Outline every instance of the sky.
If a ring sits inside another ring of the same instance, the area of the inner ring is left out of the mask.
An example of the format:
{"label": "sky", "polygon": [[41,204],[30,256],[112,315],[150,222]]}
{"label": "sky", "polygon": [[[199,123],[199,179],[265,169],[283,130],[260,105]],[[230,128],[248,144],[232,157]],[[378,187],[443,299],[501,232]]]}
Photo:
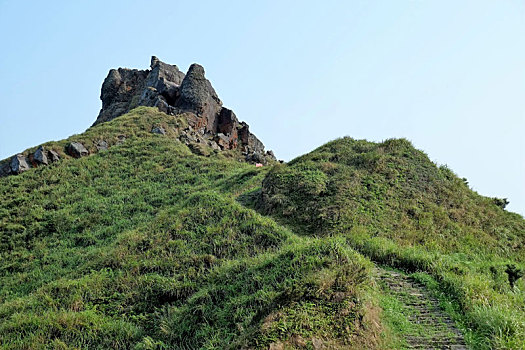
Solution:
{"label": "sky", "polygon": [[201,63],[224,104],[235,112],[279,159],[290,160],[336,138],[344,136],[375,141],[396,137],[407,138],[439,165],[445,164],[461,177],[466,177],[471,187],[482,195],[510,199],[508,209],[525,215],[525,0],[463,0],[245,1],[30,1],[0,0],[0,160],[46,141],[62,139],[84,131],[94,122],[100,109],[100,87],[110,68],[122,67],[147,69],[153,55],[186,71],[191,63]]}

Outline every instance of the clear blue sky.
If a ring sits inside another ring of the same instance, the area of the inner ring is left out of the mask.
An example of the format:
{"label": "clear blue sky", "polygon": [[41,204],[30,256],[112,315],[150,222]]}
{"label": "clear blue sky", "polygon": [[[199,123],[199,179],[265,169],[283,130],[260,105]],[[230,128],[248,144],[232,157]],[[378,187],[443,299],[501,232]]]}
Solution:
{"label": "clear blue sky", "polygon": [[0,159],[45,141],[62,139],[85,130],[95,120],[101,105],[99,98],[101,84],[109,69],[118,67],[147,68],[152,54],[185,70],[194,62],[201,63],[226,107],[232,108],[240,119],[248,122],[253,132],[280,158],[289,160],[335,138],[346,135],[376,141],[392,137],[406,137],[438,164],[446,164],[460,176],[468,178],[472,187],[483,195],[510,198],[509,210],[525,214],[525,1],[442,0],[326,1],[201,1],[32,1],[0,0]]}

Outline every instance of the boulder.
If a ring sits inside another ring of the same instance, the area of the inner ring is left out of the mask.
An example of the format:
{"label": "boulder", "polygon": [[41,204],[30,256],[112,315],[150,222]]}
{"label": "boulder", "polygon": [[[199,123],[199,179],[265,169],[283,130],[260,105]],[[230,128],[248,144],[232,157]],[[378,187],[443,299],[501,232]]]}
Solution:
{"label": "boulder", "polygon": [[179,138],[184,144],[189,145],[190,143],[194,143],[197,142],[197,137],[196,139],[195,133],[187,131],[183,131],[180,136]]}
{"label": "boulder", "polygon": [[85,148],[83,144],[79,142],[70,142],[66,147],[66,153],[75,158],[78,158],[83,157],[89,155],[89,151]]}
{"label": "boulder", "polygon": [[209,141],[208,145],[214,150],[220,150],[220,148],[218,144],[214,141]]}
{"label": "boulder", "polygon": [[48,165],[48,162],[47,153],[43,146],[39,146],[33,155],[33,160],[36,164],[41,165]]}
{"label": "boulder", "polygon": [[106,151],[109,147],[108,143],[104,140],[99,140],[95,143],[95,147],[96,147],[98,151]]}
{"label": "boulder", "polygon": [[10,170],[12,174],[19,174],[30,169],[30,167],[25,156],[21,154],[17,154],[11,158],[10,165]]}
{"label": "boulder", "polygon": [[254,163],[259,163],[266,164],[266,161],[263,155],[259,153],[255,152],[254,153],[250,153],[246,155],[245,159],[247,162]]}
{"label": "boulder", "polygon": [[49,161],[50,160],[52,162],[58,162],[60,160],[60,156],[59,155],[56,151],[50,150],[49,149],[47,157]]}
{"label": "boulder", "polygon": [[165,135],[166,134],[166,130],[161,126],[156,126],[152,128],[151,132],[155,134]]}
{"label": "boulder", "polygon": [[7,161],[3,163],[0,163],[0,177],[5,177],[11,174],[10,161]]}

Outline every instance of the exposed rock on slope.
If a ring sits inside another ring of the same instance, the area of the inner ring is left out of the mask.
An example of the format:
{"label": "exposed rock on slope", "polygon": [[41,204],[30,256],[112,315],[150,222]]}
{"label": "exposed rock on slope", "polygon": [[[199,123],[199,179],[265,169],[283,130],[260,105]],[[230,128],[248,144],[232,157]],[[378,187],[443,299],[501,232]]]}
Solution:
{"label": "exposed rock on slope", "polygon": [[14,174],[18,174],[27,170],[29,170],[29,166],[27,161],[25,157],[21,154],[17,154],[11,158],[11,164],[10,162],[11,172]]}
{"label": "exposed rock on slope", "polygon": [[240,148],[245,155],[247,160],[264,162],[266,158],[274,160],[273,153],[265,153],[263,144],[257,137],[250,132],[247,123],[239,122],[233,111],[222,106],[222,102],[209,81],[205,77],[204,67],[192,63],[186,75],[180,71],[176,65],[167,64],[152,56],[150,70],[140,70],[123,68],[111,69],[103,84],[101,92],[102,108],[94,125],[111,120],[138,106],[145,106],[156,107],[163,112],[174,115],[185,112],[192,129],[209,139],[213,139],[221,149],[233,149]]}
{"label": "exposed rock on slope", "polygon": [[39,146],[34,153],[26,155],[22,153],[17,154],[7,159],[0,163],[0,177],[4,177],[10,175],[17,175],[23,172],[28,170],[33,167],[42,166],[47,166],[49,163],[58,161],[60,158],[57,152],[50,150],[46,150],[43,146]]}
{"label": "exposed rock on slope", "polygon": [[71,156],[75,158],[78,158],[89,155],[89,151],[85,148],[83,144],[78,142],[72,142],[66,146],[66,152]]}
{"label": "exposed rock on slope", "polygon": [[[204,154],[202,147],[211,147],[214,151],[239,149],[246,162],[265,163],[276,159],[272,151],[265,152],[263,143],[249,131],[249,126],[244,122],[239,122],[234,112],[222,106],[222,102],[209,81],[205,77],[204,67],[192,63],[186,75],[175,65],[167,64],[152,56],[150,70],[142,70],[122,68],[111,69],[102,85],[101,92],[102,108],[93,126],[110,121],[139,106],[155,107],[168,115],[182,115],[187,119],[189,126],[183,130],[178,130],[180,140],[198,154]],[[60,157],[55,150],[46,150],[41,146],[33,153],[23,152],[0,162],[0,177],[19,174],[36,166],[46,166],[50,163],[58,161]],[[66,146],[65,154],[77,158],[89,155],[89,151],[80,142],[72,142]],[[110,145],[104,140],[98,140],[95,145],[95,151],[107,150]],[[155,126],[151,129],[152,133],[163,135],[167,132],[160,126]],[[117,144],[122,143],[126,137],[122,138]]]}

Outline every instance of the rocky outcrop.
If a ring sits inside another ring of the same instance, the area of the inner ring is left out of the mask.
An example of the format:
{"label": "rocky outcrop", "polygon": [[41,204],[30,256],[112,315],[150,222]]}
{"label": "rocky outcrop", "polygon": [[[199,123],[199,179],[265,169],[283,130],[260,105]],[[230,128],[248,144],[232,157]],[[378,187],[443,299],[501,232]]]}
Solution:
{"label": "rocky outcrop", "polygon": [[0,163],[0,177],[3,177],[11,175],[17,175],[30,169],[41,166],[46,166],[53,162],[57,162],[60,158],[57,152],[50,150],[46,150],[43,146],[39,146],[33,153],[25,154],[19,153],[7,159]]}
{"label": "rocky outcrop", "polygon": [[23,155],[21,154],[17,154],[11,158],[10,165],[10,170],[12,174],[18,174],[22,172],[26,171],[30,169],[27,158]]}
{"label": "rocky outcrop", "polygon": [[175,103],[176,110],[182,112],[191,112],[202,118],[202,126],[205,132],[217,133],[218,125],[218,116],[222,107],[222,102],[217,95],[210,82],[204,76],[205,72],[203,67],[197,64],[192,64],[180,87],[180,96]]}
{"label": "rocky outcrop", "polygon": [[0,163],[0,177],[4,177],[10,175],[11,175],[11,171],[9,162],[5,161],[5,162]]}
{"label": "rocky outcrop", "polygon": [[179,89],[185,76],[175,65],[170,65],[162,62],[153,55],[150,66],[151,70],[142,70],[122,68],[115,69],[111,69],[103,83],[101,91],[102,108],[94,124],[94,125],[111,120],[125,113],[138,106],[146,106],[157,107],[162,111],[168,113],[170,111],[169,107],[174,105],[179,95]]}
{"label": "rocky outcrop", "polygon": [[152,128],[151,132],[155,134],[164,135],[166,134],[166,130],[161,126],[156,126]]}
{"label": "rocky outcrop", "polygon": [[108,150],[109,145],[108,144],[105,140],[98,140],[95,144],[96,149],[99,151],[104,151]]}
{"label": "rocky outcrop", "polygon": [[75,158],[78,158],[83,157],[89,155],[89,152],[82,143],[78,142],[70,142],[66,147],[66,153],[71,156]]}
{"label": "rocky outcrop", "polygon": [[48,158],[48,160],[51,160],[51,162],[58,162],[60,160],[60,156],[59,155],[56,151],[52,150],[50,150],[47,152]]}
{"label": "rocky outcrop", "polygon": [[[266,164],[276,159],[272,151],[265,152],[263,143],[249,130],[248,124],[239,121],[233,111],[224,107],[215,90],[205,76],[204,67],[193,63],[186,74],[180,71],[176,65],[165,64],[153,55],[149,70],[142,70],[122,68],[110,70],[102,85],[101,92],[102,107],[94,125],[109,121],[139,106],[157,107],[161,111],[170,115],[178,115],[187,119],[188,127],[175,130],[178,139],[199,155],[207,156],[215,152],[227,150],[239,150],[246,162]],[[60,161],[60,156],[56,151],[39,146],[33,153],[19,154],[0,162],[0,177],[19,174],[33,168]],[[66,155],[76,158],[88,156],[90,153],[83,143],[72,141],[65,148]],[[93,152],[106,151],[110,146],[106,140],[92,140]],[[151,133],[168,136],[167,130],[162,125],[151,125]],[[117,135],[117,140],[111,145],[122,145],[126,140],[126,135]],[[171,128],[169,135],[173,135]]]}
{"label": "rocky outcrop", "polygon": [[178,114],[184,114],[191,127],[191,132],[184,140],[190,140],[196,138],[192,133],[200,133],[203,139],[213,140],[212,147],[217,147],[222,150],[235,149],[240,149],[248,161],[252,162],[256,159],[263,163],[275,159],[272,153],[265,152],[263,143],[254,135],[250,132],[248,124],[239,121],[233,111],[222,106],[222,102],[210,82],[206,79],[204,68],[197,64],[192,64],[186,75],[180,71],[176,65],[167,64],[152,56],[150,70],[141,70],[121,68],[111,70],[103,83],[101,92],[102,108],[94,125],[111,120],[125,113],[138,106],[147,106],[156,107],[163,112],[173,115]]}
{"label": "rocky outcrop", "polygon": [[35,165],[48,165],[48,158],[45,150],[43,146],[39,146],[33,155],[33,163],[35,163]]}
{"label": "rocky outcrop", "polygon": [[137,94],[141,94],[143,86],[147,76],[147,72],[143,71],[119,68],[118,70],[112,69],[104,81],[101,90],[102,109],[100,112],[95,124],[111,120],[118,116],[128,112],[133,107],[132,103],[138,98]]}

